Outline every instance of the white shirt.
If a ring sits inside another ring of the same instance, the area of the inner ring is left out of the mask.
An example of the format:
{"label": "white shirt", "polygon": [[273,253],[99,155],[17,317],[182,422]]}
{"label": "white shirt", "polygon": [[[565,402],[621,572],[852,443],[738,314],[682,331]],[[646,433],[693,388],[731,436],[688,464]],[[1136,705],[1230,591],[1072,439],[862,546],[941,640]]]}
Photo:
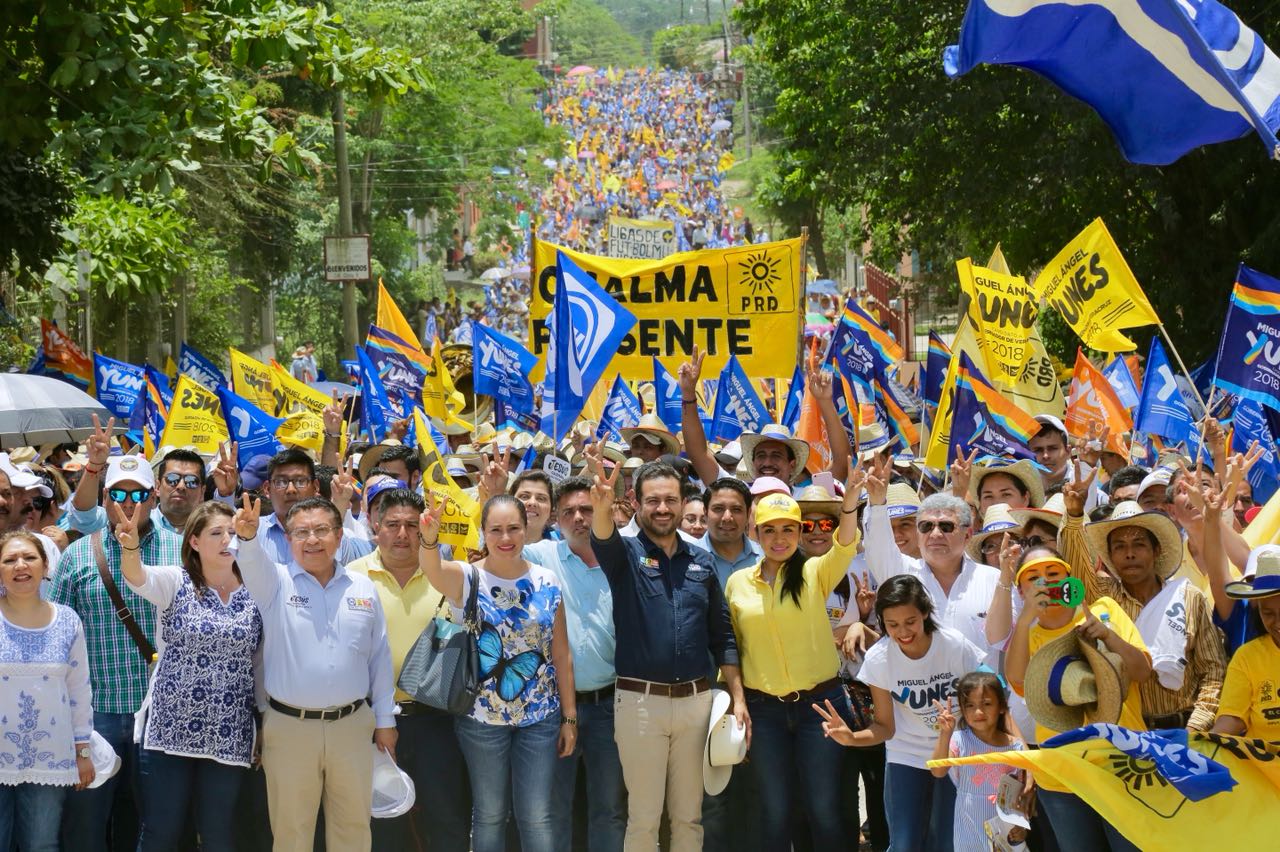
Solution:
{"label": "white shirt", "polygon": [[933,633],[929,650],[918,660],[910,659],[889,636],[884,637],[868,650],[859,672],[859,679],[866,684],[888,691],[893,699],[895,734],[886,744],[886,761],[924,770],[938,738],[936,700],[945,705],[954,694],[956,682],[964,675],[977,669],[984,652],[958,632],[945,627],[940,627]]}
{"label": "white shirt", "polygon": [[941,625],[956,630],[984,652],[986,662],[994,671],[998,663],[998,649],[989,646],[985,633],[985,618],[1001,576],[997,569],[977,563],[965,555],[960,573],[947,595],[924,559],[907,556],[898,551],[885,505],[870,505],[867,510],[866,558],[868,566],[878,586],[894,575],[907,574],[919,578],[935,605],[934,619]]}

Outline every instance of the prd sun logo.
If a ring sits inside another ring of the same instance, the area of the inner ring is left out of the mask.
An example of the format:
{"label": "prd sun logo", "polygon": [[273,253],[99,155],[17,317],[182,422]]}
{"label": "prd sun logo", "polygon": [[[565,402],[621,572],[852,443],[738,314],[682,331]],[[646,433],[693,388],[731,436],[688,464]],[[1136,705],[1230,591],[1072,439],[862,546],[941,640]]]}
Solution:
{"label": "prd sun logo", "polygon": [[742,278],[748,285],[754,295],[772,294],[774,283],[780,283],[781,279],[777,272],[777,268],[780,264],[780,259],[770,258],[767,252],[749,253],[746,258],[738,261]]}
{"label": "prd sun logo", "polygon": [[725,259],[727,267],[729,290],[729,313],[734,314],[776,313],[796,310],[793,284],[794,277],[792,253],[789,249],[750,247],[738,251],[726,253]]}

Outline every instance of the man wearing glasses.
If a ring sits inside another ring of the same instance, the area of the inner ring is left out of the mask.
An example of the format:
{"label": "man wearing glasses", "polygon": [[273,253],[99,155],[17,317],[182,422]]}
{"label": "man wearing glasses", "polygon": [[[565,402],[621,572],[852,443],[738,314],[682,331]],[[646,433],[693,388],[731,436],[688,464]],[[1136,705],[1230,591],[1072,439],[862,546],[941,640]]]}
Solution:
{"label": "man wearing glasses", "polygon": [[[134,717],[146,694],[149,662],[126,621],[132,621],[151,645],[155,642],[155,613],[153,605],[133,594],[120,571],[121,548],[110,526],[85,535],[66,549],[55,573],[50,600],[74,608],[83,623],[93,690],[94,729],[110,743],[122,760],[122,770],[100,787],[68,793],[63,819],[63,847],[91,851],[136,846],[137,818],[133,790],[136,773],[136,754],[133,737]],[[102,468],[97,461],[107,454],[97,454],[91,437],[89,469],[95,481],[104,472],[105,500],[121,505],[125,512],[144,519],[138,545],[144,565],[182,565],[181,537],[160,527],[155,521],[156,491],[153,470],[143,457],[127,455],[110,458]],[[111,579],[127,610],[118,613],[103,577]]]}
{"label": "man wearing glasses", "polygon": [[317,811],[323,800],[326,840],[329,850],[369,850],[373,762],[370,741],[394,757],[396,741],[393,667],[385,617],[377,589],[368,576],[346,569],[337,557],[343,537],[341,515],[332,503],[316,496],[292,502],[284,523],[290,552],[283,563],[271,559],[258,517],[261,502],[245,496],[235,519],[237,561],[245,584],[261,612],[264,629],[264,683],[268,699],[262,734],[262,762],[266,775],[271,826],[276,850],[312,850]]}
{"label": "man wearing glasses", "polygon": [[866,477],[868,499],[865,553],[868,567],[876,584],[882,584],[894,575],[908,574],[919,578],[935,603],[934,617],[939,624],[956,630],[980,648],[987,650],[986,662],[996,669],[998,653],[987,640],[984,629],[988,608],[1001,576],[996,568],[976,563],[966,552],[973,519],[971,508],[966,502],[949,494],[934,494],[922,500],[916,518],[921,556],[917,559],[901,553],[895,541],[886,504],[890,470],[881,465]]}
{"label": "man wearing glasses", "polygon": [[[283,520],[294,506],[307,499],[318,496],[318,484],[316,478],[314,461],[302,450],[290,448],[277,453],[269,462],[267,479],[263,486],[273,512],[260,519],[261,546],[271,561],[280,564],[288,564],[291,554],[290,542]],[[342,536],[338,541],[336,560],[343,565],[369,554],[373,548],[372,543],[353,536]]]}

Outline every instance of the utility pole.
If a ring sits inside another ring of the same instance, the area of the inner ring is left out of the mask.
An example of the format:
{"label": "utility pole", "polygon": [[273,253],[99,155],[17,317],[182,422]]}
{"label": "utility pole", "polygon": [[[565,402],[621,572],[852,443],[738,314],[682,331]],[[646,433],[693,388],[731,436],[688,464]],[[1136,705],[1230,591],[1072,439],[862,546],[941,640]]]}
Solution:
{"label": "utility pole", "polygon": [[[348,165],[345,100],[343,88],[340,83],[335,89],[333,114],[334,130],[334,145],[337,175],[339,210],[339,236],[348,237],[353,235],[353,225],[350,175]],[[342,302],[343,322],[343,340],[344,352],[351,352],[358,344],[358,334],[356,310],[356,285],[354,281],[348,280],[343,282]]]}

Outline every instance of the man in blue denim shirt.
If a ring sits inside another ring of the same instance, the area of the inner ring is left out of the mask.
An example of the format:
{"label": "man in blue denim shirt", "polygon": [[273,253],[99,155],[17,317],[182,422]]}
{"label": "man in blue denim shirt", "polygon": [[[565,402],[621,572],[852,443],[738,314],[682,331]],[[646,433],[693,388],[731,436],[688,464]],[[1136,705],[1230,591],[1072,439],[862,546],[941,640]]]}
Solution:
{"label": "man in blue denim shirt", "polygon": [[627,850],[651,850],[656,846],[664,801],[671,821],[671,848],[676,852],[693,852],[702,848],[701,814],[703,793],[701,771],[712,702],[706,668],[708,651],[715,657],[733,700],[734,716],[751,732],[742,691],[738,654],[726,601],[710,554],[679,539],[677,532],[682,502],[678,474],[668,465],[658,462],[642,465],[634,480],[640,534],[633,538],[619,536],[611,517],[617,469],[605,480],[599,445],[585,451],[597,478],[591,494],[593,509],[591,545],[612,590],[614,627],[618,638],[616,658],[615,733],[628,794]]}

